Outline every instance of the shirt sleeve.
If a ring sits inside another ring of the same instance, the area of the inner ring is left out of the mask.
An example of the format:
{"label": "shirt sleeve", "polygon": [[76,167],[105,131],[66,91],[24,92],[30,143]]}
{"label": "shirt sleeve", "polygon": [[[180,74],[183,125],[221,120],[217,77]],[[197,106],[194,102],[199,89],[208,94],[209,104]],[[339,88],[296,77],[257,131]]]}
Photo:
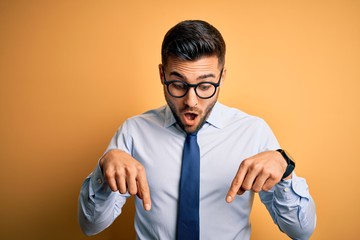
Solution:
{"label": "shirt sleeve", "polygon": [[96,169],[86,178],[81,188],[79,199],[78,215],[81,228],[86,235],[92,235],[96,234],[100,232],[106,228],[120,215],[122,206],[125,204],[128,194],[121,194],[118,192],[113,192],[105,181],[103,176],[99,165],[97,165]]}
{"label": "shirt sleeve", "polygon": [[303,178],[296,176],[295,172],[293,172],[292,179],[280,181],[273,189],[267,192],[261,191],[260,194],[260,199],[265,205],[273,220],[283,232],[293,239],[298,239],[302,240],[309,239],[315,228],[316,222],[316,211],[314,202],[309,192],[307,183]]}
{"label": "shirt sleeve", "polygon": [[[121,213],[122,206],[125,204],[126,200],[130,195],[128,193],[124,194],[120,194],[119,192],[113,192],[108,185],[102,173],[99,163],[91,174],[86,178],[81,187],[78,203],[78,218],[81,229],[87,235],[93,235],[100,232],[112,224],[112,223]],[[124,127],[123,125],[116,133],[112,139],[105,153],[113,149],[120,149],[129,153],[129,150],[126,143],[127,139],[123,131]]]}

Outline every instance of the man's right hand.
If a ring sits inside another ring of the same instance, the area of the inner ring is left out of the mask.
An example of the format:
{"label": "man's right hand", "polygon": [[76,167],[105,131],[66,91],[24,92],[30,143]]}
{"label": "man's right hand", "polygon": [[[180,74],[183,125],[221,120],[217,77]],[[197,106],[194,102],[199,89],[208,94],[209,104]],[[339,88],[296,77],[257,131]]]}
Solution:
{"label": "man's right hand", "polygon": [[100,160],[100,166],[102,170],[104,176],[108,184],[112,191],[118,191],[122,194],[125,194],[127,192],[132,195],[137,195],[143,202],[143,206],[146,211],[149,211],[151,208],[151,203],[150,192],[146,176],[146,172],[144,166],[128,154],[120,150],[111,150],[104,155]]}

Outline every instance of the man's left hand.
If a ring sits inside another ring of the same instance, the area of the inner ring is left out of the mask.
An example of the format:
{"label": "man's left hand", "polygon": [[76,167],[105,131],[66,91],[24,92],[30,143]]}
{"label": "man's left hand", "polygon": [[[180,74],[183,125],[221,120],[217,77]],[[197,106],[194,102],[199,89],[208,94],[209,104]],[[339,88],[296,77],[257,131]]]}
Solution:
{"label": "man's left hand", "polygon": [[226,201],[230,203],[235,199],[236,194],[241,195],[247,190],[251,190],[255,192],[258,192],[262,190],[267,191],[271,190],[273,186],[277,184],[281,179],[287,167],[287,162],[278,151],[266,151],[246,159],[241,163],[236,175],[232,182],[231,186],[226,197]]}

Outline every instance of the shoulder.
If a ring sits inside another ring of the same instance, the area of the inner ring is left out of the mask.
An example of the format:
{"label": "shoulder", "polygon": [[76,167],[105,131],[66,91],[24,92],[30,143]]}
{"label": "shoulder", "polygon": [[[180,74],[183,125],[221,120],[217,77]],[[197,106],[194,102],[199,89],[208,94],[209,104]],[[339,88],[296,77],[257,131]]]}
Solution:
{"label": "shoulder", "polygon": [[279,148],[279,145],[275,136],[272,130],[265,120],[260,117],[248,114],[238,109],[226,106],[223,106],[222,110],[223,118],[223,124],[225,132],[230,133],[236,137],[243,140],[246,139],[247,142],[257,143],[257,147],[256,151],[260,152],[266,150]]}
{"label": "shoulder", "polygon": [[224,105],[220,103],[217,103],[219,108],[220,113],[222,117],[223,123],[225,126],[231,124],[253,125],[258,126],[267,125],[265,121],[260,117],[253,115],[247,113],[237,108],[232,107]]}
{"label": "shoulder", "polygon": [[152,125],[163,125],[166,113],[166,106],[163,106],[155,109],[149,110],[141,114],[133,116],[127,119],[124,123],[124,125],[126,125],[129,127],[134,126],[142,128],[151,126]]}
{"label": "shoulder", "polygon": [[143,113],[130,117],[125,121],[133,121],[144,120],[156,118],[161,118],[165,113],[166,106],[161,106],[161,107],[149,110]]}

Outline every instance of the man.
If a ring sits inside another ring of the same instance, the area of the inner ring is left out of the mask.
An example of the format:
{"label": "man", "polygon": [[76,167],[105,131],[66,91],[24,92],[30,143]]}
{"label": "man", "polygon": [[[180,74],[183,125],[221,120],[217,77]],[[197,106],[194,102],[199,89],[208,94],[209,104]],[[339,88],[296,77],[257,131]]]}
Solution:
{"label": "man", "polygon": [[217,101],[221,86],[226,79],[225,56],[225,43],[219,31],[205,21],[182,21],[167,32],[162,45],[162,63],[158,67],[167,105],[131,118],[124,122],[116,133],[93,173],[88,176],[82,186],[79,199],[79,222],[84,233],[88,235],[96,234],[109,226],[120,213],[127,198],[132,195],[137,195],[135,202],[136,207],[135,226],[138,239],[250,239],[250,229],[249,220],[254,194],[258,193],[274,221],[280,229],[293,239],[308,239],[314,230],[316,221],[315,206],[304,179],[297,177],[293,171],[295,164],[281,148],[271,130],[263,120],[240,111],[223,105]]}

